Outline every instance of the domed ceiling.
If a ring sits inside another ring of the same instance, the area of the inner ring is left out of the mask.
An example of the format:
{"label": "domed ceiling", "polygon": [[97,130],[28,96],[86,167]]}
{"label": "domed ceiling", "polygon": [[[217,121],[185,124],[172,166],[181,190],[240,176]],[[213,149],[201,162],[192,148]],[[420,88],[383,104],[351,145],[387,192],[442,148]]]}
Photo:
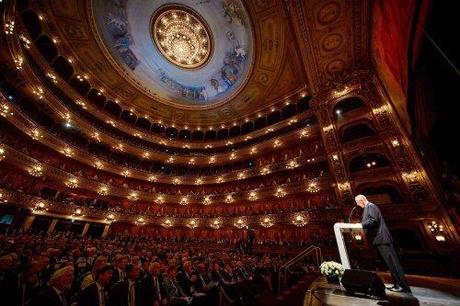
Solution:
{"label": "domed ceiling", "polygon": [[97,26],[97,35],[101,37],[100,44],[107,49],[113,59],[112,64],[136,87],[152,97],[178,105],[193,106],[206,106],[219,104],[229,100],[245,85],[253,62],[253,32],[251,22],[242,1],[217,0],[212,1],[181,0],[172,4],[165,0],[156,1],[134,0],[104,0],[102,1],[93,1],[92,10]]}

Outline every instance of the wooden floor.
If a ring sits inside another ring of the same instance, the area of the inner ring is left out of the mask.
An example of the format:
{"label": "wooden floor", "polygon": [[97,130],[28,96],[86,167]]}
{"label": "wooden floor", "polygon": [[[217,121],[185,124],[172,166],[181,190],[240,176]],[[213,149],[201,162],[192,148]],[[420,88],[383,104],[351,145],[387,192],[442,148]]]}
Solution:
{"label": "wooden floor", "polygon": [[[412,275],[406,275],[408,281],[412,290],[412,294],[400,293],[395,293],[387,290],[388,299],[384,301],[374,300],[350,295],[342,291],[338,285],[332,285],[328,284],[323,277],[318,277],[312,284],[306,294],[304,306],[329,305],[359,305],[363,306],[382,305],[413,306],[419,305],[426,306],[460,306],[460,279]],[[391,284],[391,276],[385,273],[378,273],[388,286]],[[300,306],[301,304],[295,304]]]}

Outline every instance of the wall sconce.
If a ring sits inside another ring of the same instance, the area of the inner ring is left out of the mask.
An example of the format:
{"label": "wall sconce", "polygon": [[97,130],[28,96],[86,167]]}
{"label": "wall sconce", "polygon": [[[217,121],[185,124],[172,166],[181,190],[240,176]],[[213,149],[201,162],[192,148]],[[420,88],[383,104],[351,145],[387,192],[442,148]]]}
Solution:
{"label": "wall sconce", "polygon": [[299,214],[295,215],[292,221],[292,224],[296,226],[301,227],[305,226],[307,223],[305,216],[302,214]]}
{"label": "wall sconce", "polygon": [[165,200],[164,197],[165,196],[159,195],[155,198],[155,199],[154,201],[158,204],[163,204]]}
{"label": "wall sconce", "polygon": [[262,223],[260,223],[263,227],[268,228],[274,225],[274,223],[270,217],[266,217],[260,222]]}
{"label": "wall sconce", "polygon": [[219,219],[216,219],[212,222],[211,222],[210,226],[214,229],[219,229],[221,227],[221,223]]}
{"label": "wall sconce", "polygon": [[198,222],[194,219],[193,219],[189,221],[188,221],[186,225],[188,228],[193,229],[197,227],[198,226]]}
{"label": "wall sconce", "polygon": [[103,186],[99,188],[97,192],[99,193],[97,194],[104,196],[108,195],[108,188],[107,186]]}
{"label": "wall sconce", "polygon": [[441,242],[445,242],[446,240],[444,229],[443,225],[436,222],[437,221],[432,221],[431,224],[428,225],[428,228],[435,239],[436,241]]}
{"label": "wall sconce", "polygon": [[245,221],[241,218],[237,220],[234,224],[234,226],[240,229],[244,228],[245,226],[246,228],[246,224]]}
{"label": "wall sconce", "polygon": [[203,199],[203,204],[205,205],[209,205],[213,202],[212,201],[210,196],[204,196]]}
{"label": "wall sconce", "polygon": [[138,217],[135,223],[135,224],[139,226],[142,226],[146,224],[146,220],[142,217]]}
{"label": "wall sconce", "polygon": [[171,220],[169,219],[165,219],[163,223],[162,224],[163,227],[168,228],[172,226],[173,224]]}
{"label": "wall sconce", "polygon": [[228,203],[232,203],[234,200],[233,196],[230,194],[228,194],[225,199],[225,202]]}
{"label": "wall sconce", "polygon": [[284,197],[286,194],[286,192],[280,187],[276,189],[275,196],[279,198]]}

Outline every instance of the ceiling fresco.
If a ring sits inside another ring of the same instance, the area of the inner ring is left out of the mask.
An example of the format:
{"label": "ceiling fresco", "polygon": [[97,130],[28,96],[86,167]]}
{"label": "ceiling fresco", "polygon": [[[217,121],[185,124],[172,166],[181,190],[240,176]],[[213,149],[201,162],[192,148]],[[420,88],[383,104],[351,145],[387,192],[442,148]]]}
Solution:
{"label": "ceiling fresco", "polygon": [[123,69],[132,84],[147,93],[153,93],[178,104],[198,106],[220,103],[234,96],[246,82],[253,60],[253,32],[251,22],[242,1],[232,0],[202,1],[192,0],[181,0],[172,4],[168,1],[120,0],[93,1],[93,12],[97,25],[97,35],[101,35],[104,46],[115,60],[118,69]]}

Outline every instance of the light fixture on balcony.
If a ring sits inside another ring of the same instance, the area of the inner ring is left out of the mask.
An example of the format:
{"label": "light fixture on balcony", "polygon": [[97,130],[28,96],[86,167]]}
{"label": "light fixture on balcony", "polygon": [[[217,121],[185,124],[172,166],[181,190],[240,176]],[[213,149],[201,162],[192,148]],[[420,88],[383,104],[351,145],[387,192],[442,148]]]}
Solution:
{"label": "light fixture on balcony", "polygon": [[239,219],[238,218],[234,224],[234,226],[240,229],[244,228],[245,226],[246,228],[246,221],[245,223],[244,219],[240,218]]}
{"label": "light fixture on balcony", "polygon": [[29,169],[29,174],[35,177],[41,177],[43,174],[43,167],[41,165],[37,164],[35,165],[33,165],[32,168]]}
{"label": "light fixture on balcony", "polygon": [[13,20],[9,20],[4,23],[4,33],[7,35],[12,35],[14,33],[15,27],[15,21]]}
{"label": "light fixture on balcony", "polygon": [[106,221],[110,223],[112,223],[116,221],[116,217],[113,213],[109,213],[106,218]]}
{"label": "light fixture on balcony", "polygon": [[252,155],[257,153],[257,148],[256,147],[252,147],[250,151],[251,156]]}
{"label": "light fixture on balcony", "polygon": [[283,188],[279,187],[278,187],[275,192],[275,196],[279,198],[283,197],[287,194],[286,193]]}
{"label": "light fixture on balcony", "polygon": [[148,152],[144,152],[143,151],[142,158],[146,159],[150,158],[150,153]]}
{"label": "light fixture on balcony", "polygon": [[270,169],[268,167],[264,167],[260,170],[260,174],[262,175],[266,175],[270,173]]}
{"label": "light fixture on balcony", "polygon": [[159,204],[163,204],[165,200],[163,195],[159,195],[155,198],[154,202],[155,200],[155,203]]}
{"label": "light fixture on balcony", "polygon": [[436,241],[441,242],[445,242],[446,240],[444,229],[443,225],[435,221],[432,221],[428,226],[428,228],[435,239]]}
{"label": "light fixture on balcony", "polygon": [[73,213],[72,216],[73,217],[84,217],[83,210],[80,208],[76,208]]}
{"label": "light fixture on balcony", "polygon": [[178,178],[174,178],[173,180],[173,184],[176,185],[181,184],[181,180]]}
{"label": "light fixture on balcony", "polygon": [[194,165],[196,161],[195,158],[190,158],[189,162],[187,163],[190,165]]}
{"label": "light fixture on balcony", "polygon": [[203,184],[203,180],[201,178],[197,178],[195,182],[196,185],[200,185]]}
{"label": "light fixture on balcony", "polygon": [[237,157],[236,153],[233,152],[233,154],[232,152],[229,158],[231,160],[235,160]]}
{"label": "light fixture on balcony", "polygon": [[292,222],[292,224],[296,226],[301,227],[305,226],[307,223],[305,216],[302,214],[297,214],[293,217]]}
{"label": "light fixture on balcony", "polygon": [[286,166],[287,169],[294,169],[298,167],[299,167],[299,163],[294,159],[293,159],[289,161]]}
{"label": "light fixture on balcony", "polygon": [[168,158],[166,162],[169,163],[174,163],[175,160],[174,157],[173,158],[172,156]]}
{"label": "light fixture on balcony", "polygon": [[216,157],[212,156],[209,158],[209,164],[212,164],[216,162]]}
{"label": "light fixture on balcony", "polygon": [[97,142],[101,142],[100,134],[99,132],[95,132],[91,134],[91,138],[97,141]]}
{"label": "light fixture on balcony", "polygon": [[261,224],[263,227],[268,228],[274,225],[274,224],[273,220],[269,217],[264,217],[260,224]]}
{"label": "light fixture on balcony", "polygon": [[30,134],[31,138],[35,140],[37,140],[44,137],[43,136],[42,134],[41,136],[40,130],[36,128],[32,128],[34,129],[31,129]]}
{"label": "light fixture on balcony", "polygon": [[393,147],[397,147],[401,144],[400,143],[398,139],[395,139],[391,140],[391,143]]}
{"label": "light fixture on balcony", "polygon": [[63,154],[67,157],[71,157],[73,154],[73,150],[69,147],[64,148],[61,152]]}
{"label": "light fixture on balcony", "polygon": [[182,205],[188,205],[189,203],[188,197],[186,196],[182,196],[184,197],[181,197],[179,204]]}
{"label": "light fixture on balcony", "polygon": [[194,219],[192,219],[186,223],[186,226],[191,229],[193,229],[197,227],[198,225],[198,221]]}
{"label": "light fixture on balcony", "polygon": [[103,167],[103,163],[101,161],[97,160],[94,162],[94,167],[97,169],[102,169]]}
{"label": "light fixture on balcony", "polygon": [[131,172],[128,170],[126,169],[122,171],[121,174],[122,176],[126,177],[130,176]]}
{"label": "light fixture on balcony", "polygon": [[250,201],[254,201],[257,200],[258,196],[257,198],[257,192],[253,191],[252,190],[249,194],[249,197],[248,197]]}
{"label": "light fixture on balcony", "polygon": [[135,192],[131,192],[128,197],[128,199],[132,200],[133,201],[137,201],[138,199],[138,194]]}
{"label": "light fixture on balcony", "polygon": [[273,144],[273,148],[277,148],[281,146],[282,144],[282,142],[281,141],[277,139],[278,140],[275,140]]}
{"label": "light fixture on balcony", "polygon": [[[11,116],[14,114],[12,113],[14,112],[10,111],[10,107],[9,106],[5,104],[1,104],[0,107],[0,114],[1,116],[7,118],[5,117]],[[9,100],[13,99],[13,96],[9,96],[12,98]]]}
{"label": "light fixture on balcony", "polygon": [[225,181],[224,180],[222,176],[219,176],[216,180],[217,183],[221,183]]}
{"label": "light fixture on balcony", "polygon": [[203,199],[202,203],[205,205],[210,205],[212,203],[211,196],[207,195],[203,197]]}
{"label": "light fixture on balcony", "polygon": [[240,180],[245,178],[246,176],[244,172],[239,172],[237,176],[237,179]]}
{"label": "light fixture on balcony", "polygon": [[228,203],[232,203],[234,200],[233,196],[231,195],[233,194],[228,194],[225,198],[225,202]]}
{"label": "light fixture on balcony", "polygon": [[307,186],[306,190],[311,193],[315,193],[319,192],[320,189],[317,182],[313,181],[312,181],[308,183]]}
{"label": "light fixture on balcony", "polygon": [[4,147],[0,146],[0,161],[4,160],[6,157],[6,155]]}
{"label": "light fixture on balcony", "polygon": [[221,226],[221,221],[218,219],[216,219],[210,223],[210,226],[214,229],[219,229]]}
{"label": "light fixture on balcony", "polygon": [[368,169],[369,168],[376,166],[376,162],[374,161],[370,162],[369,161],[366,165]]}
{"label": "light fixture on balcony", "polygon": [[47,209],[49,208],[47,208],[45,203],[41,201],[37,203],[36,204],[32,210],[33,213],[42,213],[49,210]]}
{"label": "light fixture on balcony", "polygon": [[302,130],[301,130],[299,134],[299,138],[302,138],[300,139],[308,137],[309,133],[308,135],[308,130],[306,129]]}
{"label": "light fixture on balcony", "polygon": [[165,219],[162,224],[162,226],[168,228],[172,226],[173,224],[171,220],[169,219]]}
{"label": "light fixture on balcony", "polygon": [[148,176],[147,180],[150,182],[154,182],[158,179],[157,178],[155,175],[152,175]]}
{"label": "light fixture on balcony", "polygon": [[77,187],[78,187],[78,179],[74,177],[69,179],[65,182],[66,186],[73,189]]}
{"label": "light fixture on balcony", "polygon": [[146,222],[145,218],[141,217],[138,217],[135,222],[136,225],[141,226],[145,225],[146,223]]}
{"label": "light fixture on balcony", "polygon": [[108,195],[108,187],[106,186],[102,186],[98,189],[97,193],[100,195],[104,196]]}

